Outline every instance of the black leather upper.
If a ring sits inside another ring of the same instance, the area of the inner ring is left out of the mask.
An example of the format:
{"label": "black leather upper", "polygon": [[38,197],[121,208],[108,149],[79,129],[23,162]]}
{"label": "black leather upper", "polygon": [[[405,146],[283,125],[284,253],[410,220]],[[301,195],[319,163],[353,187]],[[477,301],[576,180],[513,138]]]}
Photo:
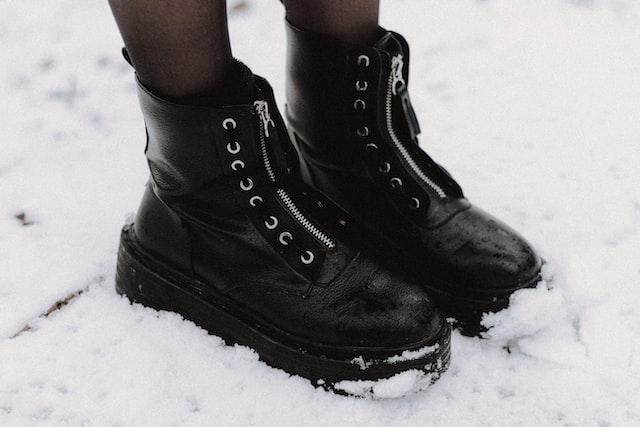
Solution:
{"label": "black leather upper", "polygon": [[[289,125],[295,134],[308,180],[379,234],[400,253],[405,264],[435,285],[430,290],[451,295],[491,301],[496,296],[502,297],[523,286],[530,286],[539,273],[541,262],[529,244],[513,230],[495,218],[470,204],[453,178],[418,146],[417,135],[419,128],[408,94],[409,46],[399,34],[380,29],[379,42],[373,46],[353,45],[299,29],[289,24],[287,30],[288,40],[287,117]],[[400,56],[403,62],[402,75],[405,85],[399,84],[389,93],[392,62]],[[391,111],[391,128],[408,155],[402,155],[389,130],[387,111]],[[439,188],[440,193],[415,171],[415,166]]]}
{"label": "black leather upper", "polygon": [[[182,106],[164,101],[140,86],[139,95],[148,135],[147,153],[152,177],[134,224],[134,237],[141,253],[193,279],[196,284],[224,296],[238,316],[256,327],[280,331],[310,345],[361,346],[371,349],[406,348],[431,340],[447,326],[418,283],[385,257],[378,244],[365,237],[350,216],[321,194],[303,184],[299,175],[297,154],[290,142],[268,83],[256,76],[255,100],[267,101],[273,124],[268,126],[268,136],[253,104],[211,108]],[[298,213],[331,240],[330,245],[311,234],[278,193],[283,191],[293,202]],[[273,177],[268,174],[264,159],[265,155],[270,159]],[[260,144],[260,137],[265,137],[265,152]]]}

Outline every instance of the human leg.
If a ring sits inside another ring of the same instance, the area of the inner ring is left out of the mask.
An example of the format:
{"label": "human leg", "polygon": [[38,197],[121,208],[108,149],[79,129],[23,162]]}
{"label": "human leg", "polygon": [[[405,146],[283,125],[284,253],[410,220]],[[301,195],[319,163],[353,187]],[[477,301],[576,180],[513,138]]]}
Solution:
{"label": "human leg", "polygon": [[291,0],[284,0],[288,19],[300,28],[304,28],[310,31],[324,34],[334,38],[356,44],[371,44],[375,42],[378,32],[379,0],[343,0],[321,1]]}
{"label": "human leg", "polygon": [[175,102],[206,103],[206,98],[219,90],[223,81],[232,73],[232,56],[227,25],[226,0],[192,0],[170,1],[144,0],[108,0],[138,77],[144,85],[158,95]]}

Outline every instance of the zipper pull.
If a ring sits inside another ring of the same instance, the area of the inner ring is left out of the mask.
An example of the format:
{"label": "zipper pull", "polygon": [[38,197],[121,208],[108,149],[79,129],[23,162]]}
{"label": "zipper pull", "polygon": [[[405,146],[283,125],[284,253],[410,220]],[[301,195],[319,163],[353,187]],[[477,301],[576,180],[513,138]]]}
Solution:
{"label": "zipper pull", "polygon": [[411,139],[415,140],[421,131],[417,117],[412,105],[409,95],[408,91],[405,89],[400,92],[400,98],[404,114],[409,130]]}
{"label": "zipper pull", "polygon": [[399,95],[404,114],[410,134],[411,139],[414,140],[419,134],[421,130],[414,110],[411,103],[402,71],[404,65],[402,53],[392,57],[391,64],[391,77],[392,79],[391,88],[393,95]]}
{"label": "zipper pull", "polygon": [[262,100],[258,100],[253,103],[255,107],[261,123],[263,127],[265,137],[269,137],[269,125],[275,128],[275,124],[270,116],[268,103]]}
{"label": "zipper pull", "polygon": [[399,54],[391,58],[391,67],[392,87],[392,91],[393,95],[397,95],[398,84],[401,84],[400,88],[407,86],[403,76],[402,71],[404,63],[402,54]]}

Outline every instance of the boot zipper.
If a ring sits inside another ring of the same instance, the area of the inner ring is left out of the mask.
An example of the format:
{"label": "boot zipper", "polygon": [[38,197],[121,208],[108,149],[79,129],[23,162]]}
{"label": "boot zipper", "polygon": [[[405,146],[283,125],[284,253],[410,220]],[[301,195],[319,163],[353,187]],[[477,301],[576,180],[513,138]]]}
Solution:
{"label": "boot zipper", "polygon": [[391,65],[391,70],[388,81],[388,86],[386,100],[386,123],[388,132],[397,150],[402,157],[408,164],[414,173],[441,198],[445,198],[446,194],[442,188],[426,175],[414,160],[395,132],[393,128],[392,102],[393,96],[397,95],[398,85],[407,86],[402,74],[403,60],[402,54],[398,54],[392,58]]}
{"label": "boot zipper", "polygon": [[336,246],[335,244],[330,238],[311,223],[299,210],[293,201],[285,190],[281,188],[279,188],[275,191],[281,200],[300,225],[318,240],[324,244],[327,248],[331,249]]}
{"label": "boot zipper", "polygon": [[[276,127],[269,113],[267,101],[257,100],[254,105],[260,124],[260,148],[264,166],[269,179],[272,183],[276,183],[275,173],[272,166],[267,149],[267,142],[266,140],[269,136],[269,126]],[[289,212],[304,229],[329,249],[335,248],[335,244],[332,239],[320,230],[306,217],[302,213],[298,208],[289,195],[283,188],[277,188],[276,194]]]}
{"label": "boot zipper", "polygon": [[266,143],[266,138],[269,137],[269,125],[275,126],[273,121],[270,116],[268,109],[268,103],[265,101],[258,100],[253,103],[259,120],[260,138],[260,146],[263,163],[270,181],[275,183],[275,175],[268,155]]}

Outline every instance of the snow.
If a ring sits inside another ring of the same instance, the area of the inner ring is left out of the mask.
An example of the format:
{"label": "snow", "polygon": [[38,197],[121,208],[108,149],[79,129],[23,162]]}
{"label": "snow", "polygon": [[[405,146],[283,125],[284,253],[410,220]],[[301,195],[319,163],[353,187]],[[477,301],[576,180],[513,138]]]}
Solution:
{"label": "snow", "polygon": [[337,390],[342,391],[352,396],[376,399],[395,399],[400,398],[423,391],[436,379],[433,374],[428,374],[423,371],[413,370],[409,370],[397,374],[392,377],[375,381],[367,380],[344,380],[337,383],[333,386]]}
{"label": "snow", "polygon": [[[347,425],[386,426],[632,426],[640,424],[640,147],[640,4],[632,0],[489,0],[401,0],[382,2],[382,26],[404,33],[412,45],[410,89],[423,131],[420,143],[459,180],[470,200],[506,221],[530,239],[547,261],[544,284],[515,294],[510,309],[485,317],[486,338],[453,337],[451,366],[435,385],[408,397],[387,400],[357,399],[336,395],[260,363],[251,349],[231,347],[175,314],[130,305],[113,291],[119,228],[137,207],[148,174],[143,154],[144,130],[136,99],[132,71],[119,56],[121,41],[105,0],[60,1],[8,0],[0,3],[0,121],[0,425],[7,426],[209,426],[324,426]],[[284,103],[284,12],[277,2],[248,1],[243,9],[230,0],[230,20],[234,54],[272,82],[280,103]],[[412,378],[409,372],[379,391],[390,398]],[[57,301],[83,291],[49,316],[43,316]]]}
{"label": "snow", "polygon": [[427,346],[417,350],[413,351],[406,350],[402,354],[390,357],[385,360],[385,362],[390,363],[396,363],[411,360],[415,360],[420,358],[435,351],[439,349],[439,344],[435,344],[434,346]]}

